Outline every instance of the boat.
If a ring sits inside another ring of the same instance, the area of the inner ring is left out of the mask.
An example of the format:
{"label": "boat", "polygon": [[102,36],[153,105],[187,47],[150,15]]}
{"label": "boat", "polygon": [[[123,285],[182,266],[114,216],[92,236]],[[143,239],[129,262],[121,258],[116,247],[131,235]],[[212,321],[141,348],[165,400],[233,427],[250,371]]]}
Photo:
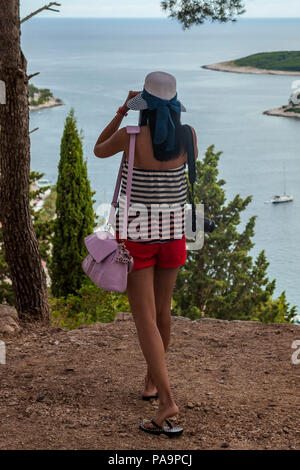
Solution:
{"label": "boat", "polygon": [[284,176],[284,193],[281,195],[275,195],[271,198],[270,202],[276,204],[280,203],[284,203],[293,201],[293,195],[290,195],[286,194],[286,184],[285,171],[285,167],[283,164]]}
{"label": "boat", "polygon": [[50,185],[52,183],[47,179],[41,179],[37,181],[38,186],[41,187]]}
{"label": "boat", "polygon": [[294,199],[292,195],[288,195],[284,193],[283,195],[275,195],[271,198],[271,202],[276,204],[277,203],[281,203],[293,201],[293,199]]}

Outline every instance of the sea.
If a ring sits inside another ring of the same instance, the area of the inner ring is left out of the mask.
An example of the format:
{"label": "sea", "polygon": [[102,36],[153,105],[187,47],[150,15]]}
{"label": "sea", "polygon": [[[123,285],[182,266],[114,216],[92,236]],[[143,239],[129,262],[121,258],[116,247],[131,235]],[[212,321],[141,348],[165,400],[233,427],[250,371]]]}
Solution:
{"label": "sea", "polygon": [[[152,71],[164,71],[174,74],[177,80],[178,97],[188,110],[181,115],[182,122],[192,125],[197,133],[199,159],[203,158],[207,148],[213,144],[216,152],[221,152],[218,177],[227,181],[224,187],[227,204],[238,194],[242,197],[252,196],[252,201],[241,215],[240,231],[252,215],[257,216],[253,240],[255,244],[250,253],[255,258],[264,249],[269,265],[267,271],[270,280],[276,279],[275,297],[285,291],[290,306],[296,305],[300,314],[300,183],[300,119],[264,115],[263,111],[286,105],[294,87],[300,85],[300,76],[260,75],[231,73],[203,69],[203,65],[240,58],[254,53],[271,51],[300,50],[300,18],[282,19],[253,19],[239,18],[237,22],[224,24],[207,22],[186,30],[173,18],[58,18],[34,17],[21,25],[21,46],[27,61],[28,74],[40,73],[29,81],[39,88],[49,88],[54,96],[63,100],[64,106],[30,112],[30,129],[40,128],[31,134],[31,169],[44,173],[50,183],[56,183],[60,153],[60,143],[66,118],[73,106],[78,128],[83,134],[83,148],[95,201],[94,211],[104,202],[110,202],[122,153],[102,160],[94,156],[93,149],[98,136],[115,115],[117,108],[123,104],[130,90],[142,90],[145,76]],[[283,193],[285,180],[287,193],[294,196],[294,202],[278,205],[267,203],[273,195]],[[138,113],[131,110],[120,126],[138,124]]]}

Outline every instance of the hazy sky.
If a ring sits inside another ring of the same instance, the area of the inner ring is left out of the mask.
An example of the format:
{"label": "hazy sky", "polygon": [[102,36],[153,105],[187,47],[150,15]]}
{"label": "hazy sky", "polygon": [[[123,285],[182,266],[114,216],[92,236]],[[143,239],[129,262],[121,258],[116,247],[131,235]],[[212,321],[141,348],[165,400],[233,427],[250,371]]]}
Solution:
{"label": "hazy sky", "polygon": [[[52,7],[59,9],[60,13],[49,11],[43,11],[38,16],[55,17],[150,17],[167,17],[166,13],[160,8],[160,0],[58,0],[62,7]],[[242,17],[300,17],[300,0],[244,0],[247,11]],[[47,0],[20,0],[21,18],[44,5],[50,2]]]}

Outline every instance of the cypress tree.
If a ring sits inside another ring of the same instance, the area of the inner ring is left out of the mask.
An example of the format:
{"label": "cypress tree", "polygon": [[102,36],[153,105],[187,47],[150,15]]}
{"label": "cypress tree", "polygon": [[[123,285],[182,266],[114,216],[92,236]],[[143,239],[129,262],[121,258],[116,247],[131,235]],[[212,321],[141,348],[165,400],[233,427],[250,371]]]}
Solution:
{"label": "cypress tree", "polygon": [[192,318],[211,317],[230,320],[234,319],[251,320],[258,320],[264,322],[291,322],[296,314],[296,307],[289,308],[284,291],[278,299],[272,299],[276,284],[275,280],[270,281],[266,273],[268,265],[264,250],[261,251],[254,262],[248,251],[255,245],[250,239],[254,236],[255,216],[250,217],[243,230],[239,234],[240,215],[252,200],[252,195],[242,199],[239,194],[226,204],[225,192],[222,187],[226,182],[222,179],[218,180],[218,164],[221,152],[215,152],[212,144],[207,150],[204,159],[196,162],[196,182],[194,186],[195,202],[204,204],[205,216],[217,221],[217,226],[214,232],[206,233],[203,247],[197,251],[188,250],[187,261],[180,271],[176,283],[173,296],[174,306],[173,310],[175,314]]}
{"label": "cypress tree", "polygon": [[66,120],[60,148],[60,159],[58,167],[56,214],[52,244],[52,258],[49,269],[51,280],[51,292],[56,297],[65,296],[76,293],[82,286],[86,276],[81,266],[83,260],[87,253],[84,243],[84,238],[94,231],[95,224],[95,215],[93,211],[93,202],[92,195],[96,192],[91,190],[87,174],[87,165],[83,158],[81,135],[79,135],[73,109],[72,107]]}

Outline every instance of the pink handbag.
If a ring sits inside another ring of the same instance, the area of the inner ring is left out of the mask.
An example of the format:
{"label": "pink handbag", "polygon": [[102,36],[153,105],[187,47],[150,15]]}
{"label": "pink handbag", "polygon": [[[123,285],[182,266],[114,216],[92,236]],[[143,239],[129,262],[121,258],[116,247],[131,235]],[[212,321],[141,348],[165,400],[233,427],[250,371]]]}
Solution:
{"label": "pink handbag", "polygon": [[[129,252],[125,247],[125,240],[127,237],[127,223],[130,200],[132,180],[136,134],[140,132],[140,126],[126,126],[126,130],[130,137],[128,168],[128,174],[126,190],[126,211],[124,211],[124,222],[122,228],[121,237],[123,242],[118,242],[114,235],[108,231],[97,231],[87,236],[84,240],[85,245],[89,253],[82,263],[82,267],[87,276],[100,288],[107,291],[125,292],[127,284],[127,276],[133,267],[133,259]],[[125,151],[123,153],[117,180],[108,221],[108,225],[112,225],[115,213],[121,181],[123,164],[126,162]]]}

